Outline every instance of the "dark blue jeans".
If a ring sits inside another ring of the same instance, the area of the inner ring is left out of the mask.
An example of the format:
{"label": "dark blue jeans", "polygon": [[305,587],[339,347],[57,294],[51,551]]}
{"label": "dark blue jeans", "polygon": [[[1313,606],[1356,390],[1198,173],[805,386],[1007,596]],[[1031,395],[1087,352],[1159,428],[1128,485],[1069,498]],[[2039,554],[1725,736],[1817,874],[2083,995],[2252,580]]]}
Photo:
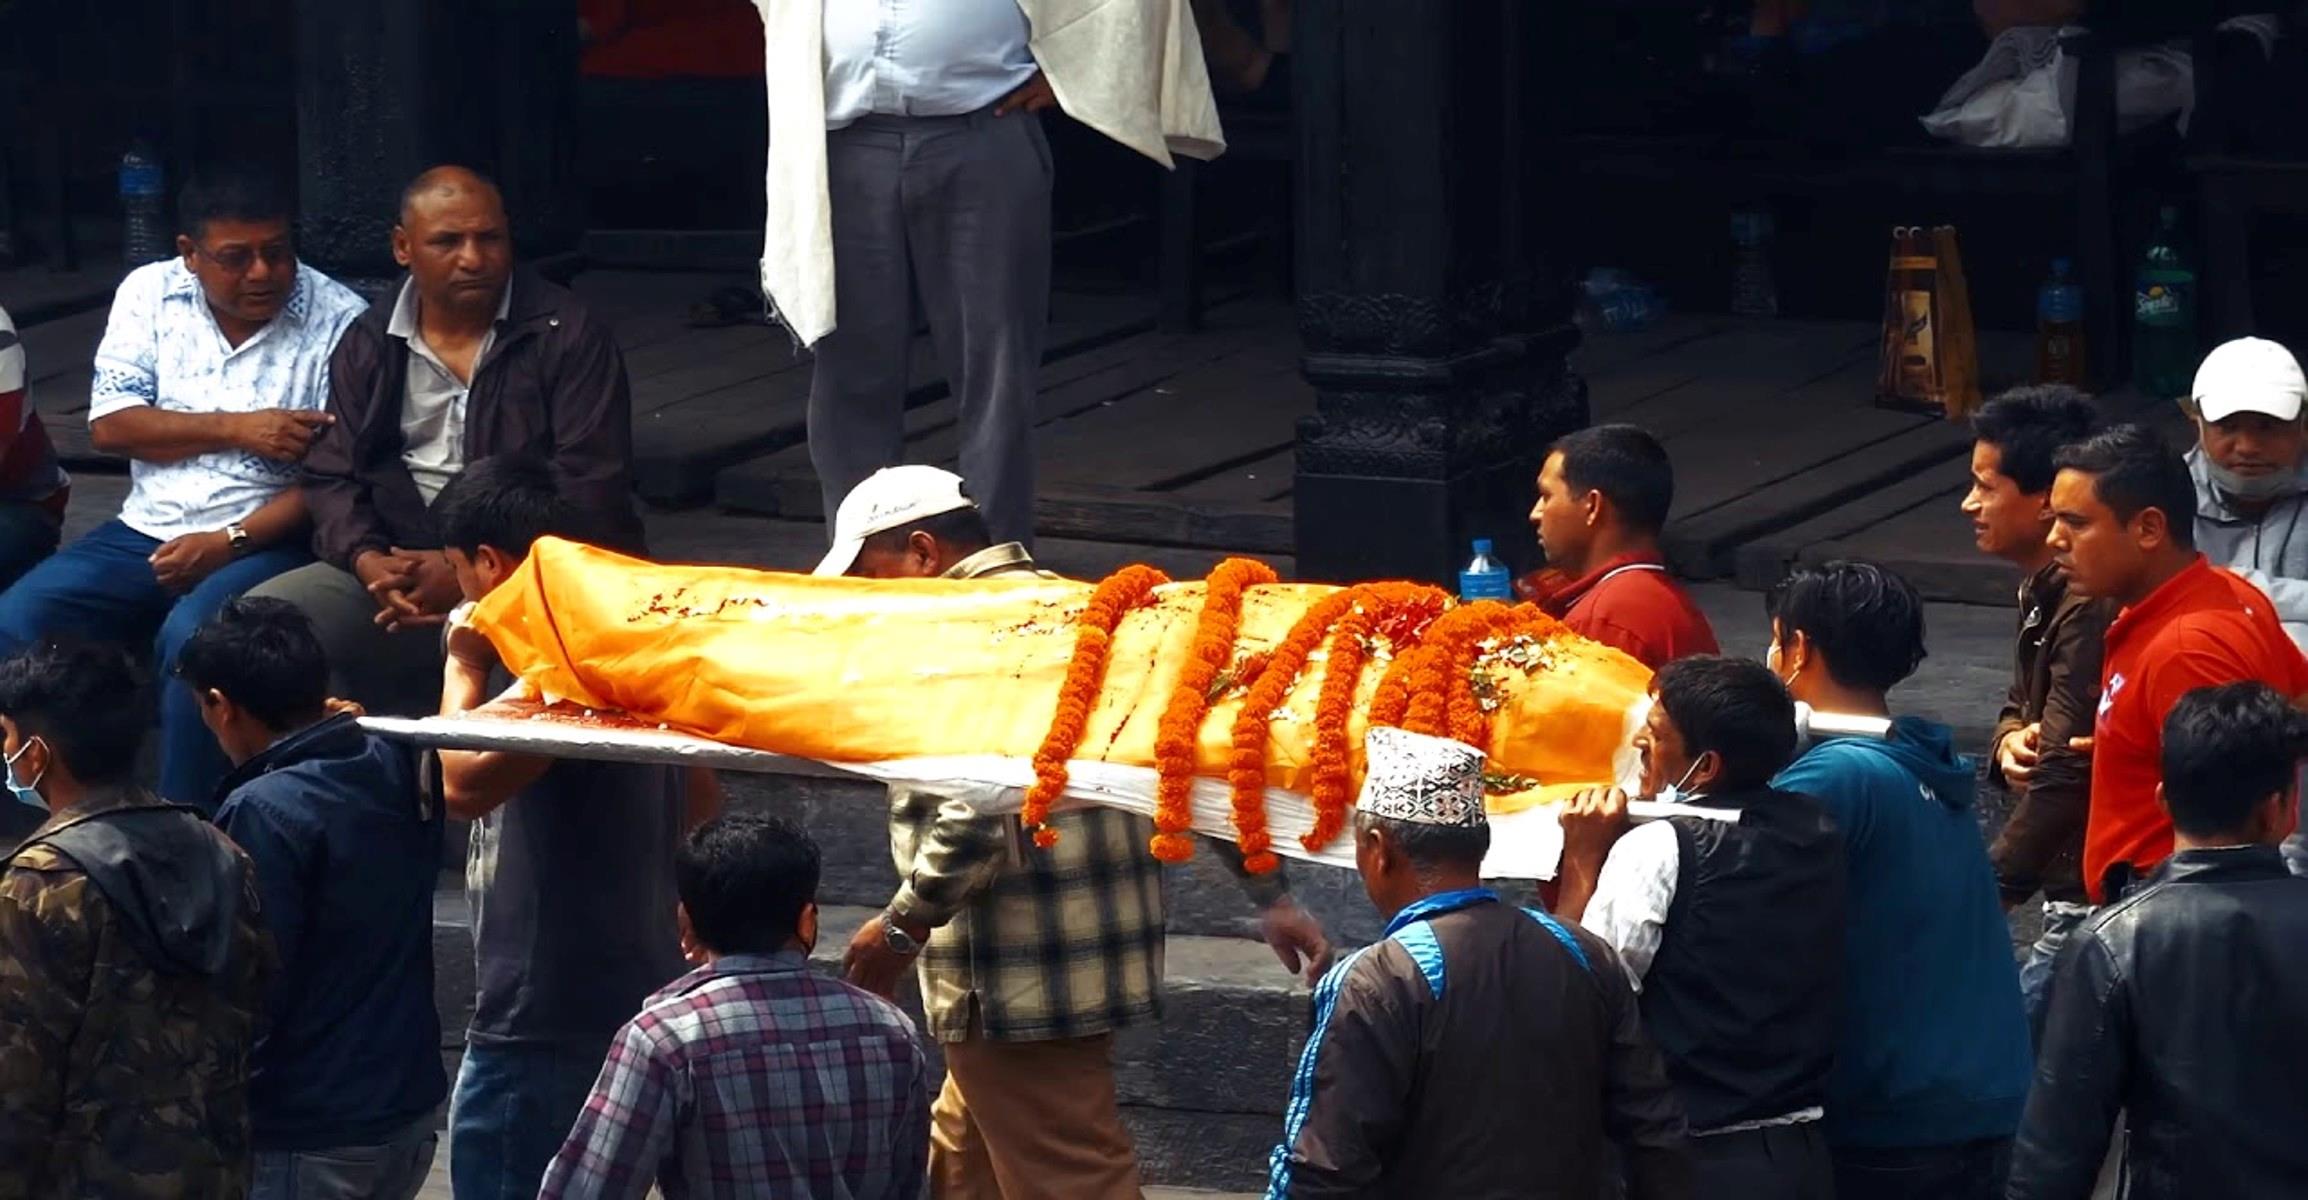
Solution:
{"label": "dark blue jeans", "polygon": [[607,1055],[607,1044],[592,1046],[468,1043],[453,1091],[449,1119],[451,1189],[455,1200],[534,1200],[545,1172],[583,1111]]}
{"label": "dark blue jeans", "polygon": [[1869,1200],[2001,1200],[2010,1164],[2012,1138],[2004,1137],[1941,1146],[1895,1149],[1833,1148],[1836,1197]]}
{"label": "dark blue jeans", "polygon": [[200,717],[195,696],[172,677],[177,652],[197,628],[229,600],[277,574],[311,561],[304,542],[264,550],[226,564],[181,597],[162,590],[147,560],[161,543],[114,520],[101,525],[31,569],[0,597],[0,655],[12,654],[46,637],[62,635],[134,645],[149,641],[160,704],[161,795],[168,800],[213,811],[216,789],[230,765]]}

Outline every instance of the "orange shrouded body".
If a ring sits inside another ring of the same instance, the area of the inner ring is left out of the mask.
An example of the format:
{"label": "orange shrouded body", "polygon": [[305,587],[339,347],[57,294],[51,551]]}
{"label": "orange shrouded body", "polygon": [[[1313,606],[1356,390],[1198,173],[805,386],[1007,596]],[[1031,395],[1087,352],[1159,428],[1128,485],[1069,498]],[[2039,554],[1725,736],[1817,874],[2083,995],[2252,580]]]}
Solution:
{"label": "orange shrouded body", "polygon": [[[1026,577],[968,581],[827,579],[738,568],[653,564],[549,538],[539,543],[518,571],[478,606],[472,619],[526,684],[546,697],[620,711],[720,742],[838,763],[980,753],[1030,759],[1050,728],[1091,584]],[[1515,665],[1484,668],[1497,694],[1489,750],[1494,771],[1536,779],[1545,791],[1610,780],[1630,708],[1645,693],[1649,671],[1622,653],[1563,632]],[[1193,641],[1203,584],[1162,586],[1152,605],[1129,612],[1115,631],[1105,681],[1075,757],[1152,767],[1157,723]],[[1328,655],[1314,653],[1269,724],[1268,786],[1304,792],[1312,759],[1313,711]],[[1308,606],[1335,587],[1284,584],[1248,589],[1236,649],[1243,654],[1273,650]],[[1199,774],[1225,778],[1242,690],[1235,686],[1210,706],[1199,732]],[[1350,730],[1356,747],[1370,696],[1389,661],[1382,648],[1364,669]]]}

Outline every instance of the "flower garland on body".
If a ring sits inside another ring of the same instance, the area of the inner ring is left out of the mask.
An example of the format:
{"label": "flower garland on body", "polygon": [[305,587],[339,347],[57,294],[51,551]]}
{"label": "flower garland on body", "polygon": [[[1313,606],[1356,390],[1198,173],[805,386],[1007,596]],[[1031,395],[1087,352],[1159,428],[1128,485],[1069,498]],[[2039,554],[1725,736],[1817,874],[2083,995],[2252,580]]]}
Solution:
{"label": "flower garland on body", "polygon": [[1154,856],[1164,862],[1181,862],[1192,855],[1191,787],[1198,763],[1199,730],[1210,704],[1213,682],[1232,659],[1245,590],[1252,586],[1274,584],[1278,578],[1271,567],[1255,559],[1228,558],[1210,572],[1191,647],[1158,725],[1155,744],[1157,832],[1149,846]]}
{"label": "flower garland on body", "polygon": [[1312,827],[1299,841],[1310,852],[1319,852],[1344,830],[1353,799],[1353,749],[1350,738],[1351,716],[1363,671],[1376,637],[1385,637],[1390,628],[1406,639],[1418,637],[1444,609],[1446,597],[1438,588],[1406,583],[1365,584],[1352,589],[1356,602],[1339,618],[1331,637],[1323,680],[1316,699],[1310,795],[1316,813]]}
{"label": "flower garland on body", "polygon": [[1113,635],[1124,615],[1150,601],[1153,589],[1170,581],[1163,572],[1145,565],[1130,565],[1098,583],[1083,613],[1078,620],[1075,643],[1049,732],[1033,756],[1035,781],[1024,797],[1020,819],[1033,833],[1034,844],[1046,848],[1055,844],[1058,834],[1047,826],[1052,804],[1066,788],[1069,761],[1080,743],[1104,682]]}
{"label": "flower garland on body", "polygon": [[[1344,589],[1315,603],[1296,621],[1253,682],[1233,724],[1228,775],[1233,822],[1245,868],[1261,875],[1279,867],[1279,859],[1271,852],[1265,807],[1266,764],[1272,714],[1281,706],[1312,653],[1361,598],[1360,589]],[[1317,733],[1323,728],[1318,704]]]}

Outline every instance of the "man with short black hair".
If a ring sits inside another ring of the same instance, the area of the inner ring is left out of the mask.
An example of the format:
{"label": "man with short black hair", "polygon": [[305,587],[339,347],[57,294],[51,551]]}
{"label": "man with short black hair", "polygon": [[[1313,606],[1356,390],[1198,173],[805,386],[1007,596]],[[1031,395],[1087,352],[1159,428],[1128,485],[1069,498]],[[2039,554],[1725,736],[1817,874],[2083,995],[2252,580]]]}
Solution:
{"label": "man with short black hair", "polygon": [[2104,636],[2117,605],[2074,592],[2048,544],[2055,455],[2060,447],[2089,436],[2097,422],[2091,403],[2082,393],[2060,384],[2014,389],[1989,402],[1973,418],[1972,484],[1961,509],[1972,520],[1977,548],[2022,570],[2012,682],[1990,746],[1988,775],[2015,794],[2015,805],[1989,852],[2007,910],[2042,892],[2042,928],[2019,971],[2023,1002],[2033,1028],[2039,1023],[2053,963],[2067,936],[2089,911],[2080,865],[2089,798],[2090,762],[2069,743],[2089,730],[2098,693]]}
{"label": "man with short black hair", "polygon": [[1846,852],[1833,822],[1816,800],[1772,785],[1796,750],[1795,708],[1783,684],[1760,663],[1696,655],[1670,663],[1653,679],[1651,711],[1633,741],[1641,762],[1642,794],[1689,806],[1684,814],[1628,828],[1627,797],[1616,789],[1590,789],[1565,806],[1558,912],[1580,922],[1619,952],[1640,995],[1643,1018],[1685,1103],[1696,1159],[1696,1197],[1824,1200],[1834,1194],[1830,1156],[1820,1128],[1835,1049],[1845,924]]}
{"label": "man with short black hair", "polygon": [[2174,830],[2175,850],[2141,889],[2099,911],[2076,933],[2060,962],[2036,1080],[2019,1137],[2008,1195],[2014,1200],[2083,1200],[2092,1195],[2119,1111],[2127,1129],[2120,1194],[2138,1200],[2297,1195],[2308,1176],[2307,1050],[2297,1016],[2308,1009],[2308,881],[2289,874],[2275,845],[2294,825],[2300,761],[2308,754],[2308,721],[2283,695],[2256,682],[2197,689],[2181,697],[2162,724],[2160,798]]}
{"label": "man with short black hair", "polygon": [[1891,719],[1885,736],[1820,740],[1773,780],[1773,787],[1813,797],[1825,807],[1841,834],[1849,869],[1841,1012],[1834,1069],[1829,1079],[1824,1127],[1835,1164],[1837,1194],[1892,1200],[1999,1200],[2012,1135],[2027,1093],[2032,1057],[2008,928],[1979,830],[1973,764],[1954,752],[1950,728],[1912,715],[1892,716],[1888,696],[1925,658],[1923,600],[1904,579],[1872,563],[1839,561],[1795,569],[1766,599],[1774,637],[1767,663],[1796,700],[1815,710]]}
{"label": "man with short black hair", "polygon": [[782,818],[734,813],[708,822],[691,833],[675,855],[683,954],[695,968],[661,990],[618,1032],[590,1098],[545,1177],[541,1198],[643,1198],[654,1185],[670,1196],[789,1194],[876,1200],[912,1200],[921,1194],[928,1144],[927,1066],[910,1020],[891,1002],[811,970],[809,958],[819,938],[819,851],[807,834]]}
{"label": "man with short black hair", "polygon": [[2291,697],[2308,694],[2308,663],[2285,634],[2268,599],[2251,584],[2211,564],[2194,548],[2196,488],[2184,460],[2146,427],[2126,424],[2061,450],[2053,493],[2054,524],[2050,542],[2076,591],[2123,605],[2106,634],[2103,684],[2092,735],[2082,743],[2092,748],[2091,802],[2083,858],[2084,884],[2095,903],[2115,899],[2132,879],[2151,870],[2172,851],[2171,821],[2155,801],[2164,717],[2189,690],[2256,679]]}
{"label": "man with short black hair", "polygon": [[[1015,816],[984,816],[949,788],[904,786],[890,788],[891,850],[901,881],[888,906],[853,934],[843,963],[850,982],[887,997],[917,960],[928,1033],[944,1043],[947,1078],[933,1106],[931,1174],[939,1195],[1003,1194],[1013,1200],[1120,1200],[1140,1194],[1137,1158],[1116,1098],[1112,1048],[1117,1031],[1160,1018],[1166,918],[1161,864],[1148,851],[1153,822],[1118,809],[1092,806],[1054,815],[1055,845],[1033,846]],[[961,477],[935,467],[912,465],[881,469],[852,491],[837,509],[835,543],[815,573],[873,578],[1047,577],[1018,542],[991,545]],[[1232,842],[1213,847],[1260,910],[1262,935],[1287,969],[1317,979],[1332,955],[1319,921],[1293,901],[1283,872],[1251,876]]]}
{"label": "man with short black hair", "polygon": [[249,1103],[255,1159],[251,1200],[407,1200],[422,1186],[435,1153],[434,1113],[447,1091],[434,993],[433,904],[441,860],[442,820],[438,807],[420,794],[410,751],[365,734],[352,711],[329,711],[326,658],[308,621],[286,601],[246,597],[225,604],[185,645],[178,662],[179,685],[195,694],[204,720],[235,767],[220,789],[216,822],[250,857],[282,967],[266,1006],[266,1029],[252,1056]]}
{"label": "man with short black hair", "polygon": [[638,551],[643,532],[631,498],[632,414],[625,366],[610,329],[572,292],[513,262],[513,237],[501,193],[489,179],[465,167],[441,164],[420,174],[403,190],[392,235],[392,254],[407,273],[384,301],[348,329],[332,360],[329,411],[337,420],[315,443],[301,486],[313,515],[314,562],[258,590],[296,604],[313,621],[331,661],[336,693],[393,715],[429,713],[440,674],[439,625],[461,597],[428,506],[465,465],[493,456],[526,455],[551,464],[558,489],[587,517],[594,535],[620,549]]}
{"label": "man with short black hair", "polygon": [[1315,990],[1312,1026],[1293,1085],[1282,1140],[1270,1157],[1269,1196],[1298,1198],[1369,1195],[1596,1197],[1612,1174],[1607,1146],[1617,1145],[1631,1200],[1686,1196],[1691,1174],[1682,1109],[1640,1018],[1623,966],[1605,942],[1536,909],[1518,910],[1480,882],[1490,839],[1482,780],[1484,755],[1472,746],[1389,727],[1374,727],[1366,739],[1368,767],[1353,819],[1356,862],[1367,893],[1388,922],[1385,939],[1340,961]]}
{"label": "man with short black hair", "polygon": [[[172,672],[181,644],[226,600],[308,560],[305,506],[295,483],[299,463],[330,419],[323,410],[330,383],[329,353],[365,304],[355,293],[296,260],[289,193],[269,176],[239,170],[197,174],[179,197],[178,258],[138,267],[120,283],[96,358],[89,412],[93,448],[130,459],[131,488],[120,513],[28,572],[0,597],[0,653],[13,652],[51,634],[150,645],[155,675]],[[186,691],[171,688],[160,698],[162,797],[205,809],[228,767]]]}
{"label": "man with short black hair", "polygon": [[156,1196],[235,1200],[247,1192],[250,1169],[247,1075],[264,993],[276,968],[249,863],[243,853],[196,810],[162,802],[135,783],[138,753],[154,712],[150,688],[123,650],[105,645],[44,643],[0,661],[0,748],[10,800],[46,810],[46,821],[12,855],[0,880],[0,1198]]}
{"label": "man with short black hair", "polygon": [[[653,993],[681,972],[672,858],[685,828],[719,801],[711,770],[544,758],[502,751],[442,750],[439,755],[447,813],[473,822],[467,872],[479,992],[450,1111],[451,1179],[458,1200],[531,1196],[583,1104],[614,1033]],[[529,458],[492,458],[473,463],[442,489],[430,512],[464,597],[476,602],[513,575],[541,536],[582,536],[590,515],[565,498],[548,466]],[[448,623],[440,712],[460,715],[499,696],[510,682],[491,644],[459,614]]]}
{"label": "man with short black hair", "polygon": [[1521,591],[1581,635],[1621,649],[1653,669],[1686,654],[1715,654],[1718,646],[1705,615],[1668,573],[1659,541],[1674,497],[1673,470],[1663,447],[1649,433],[1630,425],[1603,425],[1580,430],[1561,438],[1550,449],[1537,479],[1538,501],[1529,516],[1548,561],[1547,569],[1523,580]]}

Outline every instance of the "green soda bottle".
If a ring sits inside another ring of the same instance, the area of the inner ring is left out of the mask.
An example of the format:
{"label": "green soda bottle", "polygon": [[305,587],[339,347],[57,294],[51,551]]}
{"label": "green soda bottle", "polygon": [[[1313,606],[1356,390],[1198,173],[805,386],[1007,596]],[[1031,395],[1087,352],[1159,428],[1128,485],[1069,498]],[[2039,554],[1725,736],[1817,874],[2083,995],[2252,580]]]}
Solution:
{"label": "green soda bottle", "polygon": [[2158,234],[2145,253],[2135,278],[2133,323],[2133,384],[2142,392],[2155,398],[2180,398],[2189,391],[2199,358],[2196,335],[2197,276],[2181,253],[2177,209],[2168,205],[2161,210]]}

